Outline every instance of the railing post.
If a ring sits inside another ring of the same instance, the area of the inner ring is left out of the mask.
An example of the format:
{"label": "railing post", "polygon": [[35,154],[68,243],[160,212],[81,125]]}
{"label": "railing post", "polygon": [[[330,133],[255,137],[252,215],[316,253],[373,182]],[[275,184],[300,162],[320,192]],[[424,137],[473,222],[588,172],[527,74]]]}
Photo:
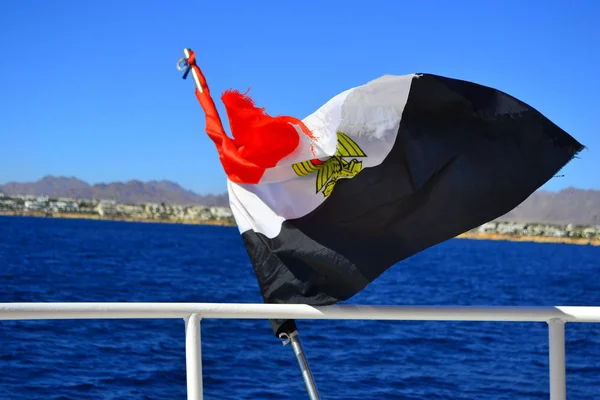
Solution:
{"label": "railing post", "polygon": [[548,321],[549,329],[549,358],[550,380],[550,400],[566,400],[566,373],[565,350],[565,321],[557,318]]}
{"label": "railing post", "polygon": [[203,400],[202,369],[201,346],[200,321],[201,317],[197,314],[193,314],[186,318],[185,317],[186,337],[186,368],[187,390],[187,400]]}

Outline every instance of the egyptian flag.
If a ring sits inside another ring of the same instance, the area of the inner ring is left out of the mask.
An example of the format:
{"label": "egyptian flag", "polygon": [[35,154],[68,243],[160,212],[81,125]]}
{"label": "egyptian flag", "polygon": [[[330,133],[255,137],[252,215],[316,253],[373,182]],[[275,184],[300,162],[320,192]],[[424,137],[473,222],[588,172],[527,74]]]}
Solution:
{"label": "egyptian flag", "polygon": [[[206,129],[217,148],[227,177],[230,205],[254,269],[265,302],[330,305],[350,298],[395,264],[421,251],[503,215],[510,211],[551,178],[583,148],[580,143],[529,105],[500,91],[474,83],[428,74],[385,76],[338,94],[303,120],[286,116],[271,117],[245,94],[230,90],[222,95],[233,137],[228,137],[223,128],[204,78],[192,59],[191,65],[201,77],[203,92],[195,92],[206,114]],[[277,335],[286,321],[271,321]]]}

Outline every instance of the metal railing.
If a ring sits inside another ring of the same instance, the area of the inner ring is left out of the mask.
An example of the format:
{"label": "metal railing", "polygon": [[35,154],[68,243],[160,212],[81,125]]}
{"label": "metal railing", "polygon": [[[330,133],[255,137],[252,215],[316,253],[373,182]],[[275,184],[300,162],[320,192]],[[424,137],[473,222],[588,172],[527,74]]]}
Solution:
{"label": "metal railing", "polygon": [[209,303],[0,303],[0,320],[94,319],[146,319],[181,318],[185,319],[186,339],[186,364],[187,396],[189,400],[199,400],[203,398],[200,324],[201,318],[226,319],[332,319],[355,320],[427,320],[450,321],[548,322],[549,327],[549,352],[550,400],[566,400],[565,329],[565,322],[600,322],[600,307],[490,307],[468,306],[363,306],[343,305],[320,307],[314,307],[306,305]]}

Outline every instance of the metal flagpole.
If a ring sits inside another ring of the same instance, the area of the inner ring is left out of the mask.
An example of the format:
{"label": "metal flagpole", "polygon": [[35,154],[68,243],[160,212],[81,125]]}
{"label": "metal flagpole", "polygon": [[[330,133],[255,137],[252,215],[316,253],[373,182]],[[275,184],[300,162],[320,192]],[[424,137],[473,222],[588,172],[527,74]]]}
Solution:
{"label": "metal flagpole", "polygon": [[188,62],[188,60],[191,54],[191,49],[185,48],[183,49],[184,57],[180,58],[177,63],[177,68],[180,72],[184,72],[184,79],[186,78],[188,73],[191,70],[192,75],[196,86],[199,92],[203,94],[203,89],[200,82],[199,78],[195,70],[191,66]]}
{"label": "metal flagpole", "polygon": [[284,332],[279,335],[279,338],[283,340],[283,345],[291,343],[298,365],[302,374],[303,380],[310,400],[321,400],[309,366],[303,351],[298,335],[298,331],[296,330],[288,334]]}

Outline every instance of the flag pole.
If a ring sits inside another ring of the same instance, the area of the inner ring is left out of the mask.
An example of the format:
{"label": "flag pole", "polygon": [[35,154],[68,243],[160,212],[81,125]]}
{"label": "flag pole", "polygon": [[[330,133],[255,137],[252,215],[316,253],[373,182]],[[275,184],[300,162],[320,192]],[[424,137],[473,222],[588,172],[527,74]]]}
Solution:
{"label": "flag pole", "polygon": [[195,84],[199,92],[203,94],[203,89],[199,77],[196,72],[191,66],[188,62],[191,54],[191,49],[187,48],[183,49],[184,57],[180,58],[177,63],[177,68],[180,72],[184,72],[183,78],[185,79],[190,71],[191,71]]}
{"label": "flag pole", "polygon": [[302,375],[305,386],[310,400],[320,400],[320,398],[316,385],[306,358],[298,335],[298,331],[294,329],[292,332],[283,332],[279,334],[279,338],[282,339],[284,347],[287,343],[291,343],[292,348]]}

